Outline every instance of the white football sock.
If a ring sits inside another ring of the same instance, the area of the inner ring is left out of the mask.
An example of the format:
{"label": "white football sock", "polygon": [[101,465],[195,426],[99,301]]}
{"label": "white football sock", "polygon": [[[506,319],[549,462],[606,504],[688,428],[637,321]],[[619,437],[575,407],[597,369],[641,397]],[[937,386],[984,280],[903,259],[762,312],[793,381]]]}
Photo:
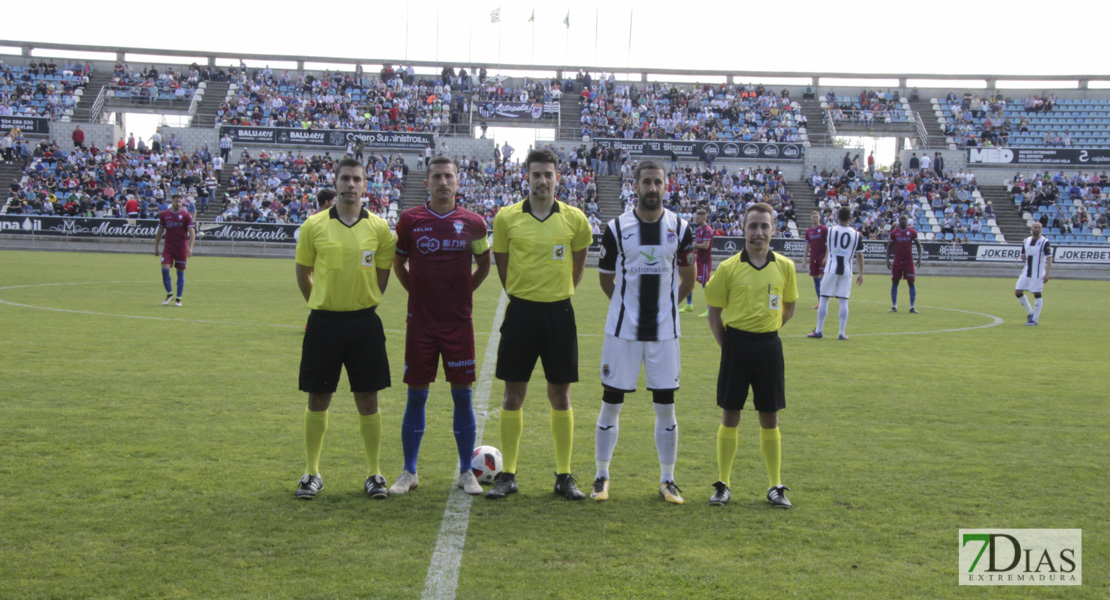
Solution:
{"label": "white football sock", "polygon": [[1035,322],[1039,322],[1039,318],[1043,305],[1043,298],[1035,298],[1033,312],[1033,318]]}
{"label": "white football sock", "polygon": [[596,477],[608,479],[609,475],[608,469],[618,440],[619,432],[619,414],[623,405],[603,402],[598,416],[595,440],[595,457],[597,468]]}
{"label": "white football sock", "polygon": [[822,296],[819,300],[817,319],[818,317],[817,326],[814,332],[819,333],[823,333],[823,326],[828,313],[828,308],[829,298]]}
{"label": "white football sock", "polygon": [[839,307],[839,336],[846,336],[846,329],[849,313],[849,301],[846,299],[841,299],[838,301]]}
{"label": "white football sock", "polygon": [[1022,295],[1019,299],[1020,302],[1028,314],[1029,316],[1033,316],[1034,312],[1033,308],[1030,304],[1026,296]]}
{"label": "white football sock", "polygon": [[666,404],[652,403],[656,415],[655,424],[655,438],[661,473],[660,482],[674,481],[674,467],[677,459],[678,431],[675,415],[674,404]]}

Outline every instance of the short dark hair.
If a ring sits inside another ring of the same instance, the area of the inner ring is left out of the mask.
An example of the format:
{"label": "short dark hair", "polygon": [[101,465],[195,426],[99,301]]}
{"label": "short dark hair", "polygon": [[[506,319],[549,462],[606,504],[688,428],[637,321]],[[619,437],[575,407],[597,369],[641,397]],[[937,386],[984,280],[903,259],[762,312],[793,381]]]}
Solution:
{"label": "short dark hair", "polygon": [[748,206],[744,212],[745,222],[747,221],[748,213],[755,212],[765,213],[771,216],[773,221],[774,211],[770,204],[763,202],[755,203]]}
{"label": "short dark hair", "polygon": [[175,199],[181,200],[183,197],[181,194],[177,193],[176,193],[171,196],[171,201]]}
{"label": "short dark hair", "polygon": [[547,163],[554,164],[558,169],[559,161],[558,156],[550,149],[542,148],[544,149],[535,149],[528,153],[524,163],[525,172],[529,172],[531,163]]}
{"label": "short dark hair", "polygon": [[321,189],[316,196],[318,204],[322,205],[335,199],[337,195],[336,191],[332,189]]}
{"label": "short dark hair", "polygon": [[708,214],[706,210],[702,208],[699,208],[696,212],[695,214],[698,215],[703,216],[707,216]]}
{"label": "short dark hair", "polygon": [[667,173],[665,168],[660,161],[653,159],[646,159],[637,163],[634,169],[634,181],[639,182],[641,172],[646,169],[657,169],[664,172],[664,180],[666,177]]}
{"label": "short dark hair", "polygon": [[852,214],[851,208],[847,206],[841,206],[838,211],[837,214],[838,221],[841,222],[850,221]]}
{"label": "short dark hair", "polygon": [[357,168],[362,169],[365,175],[365,167],[362,162],[355,158],[350,156],[345,156],[336,163],[333,173],[338,174],[342,168]]}
{"label": "short dark hair", "polygon": [[429,160],[428,166],[428,170],[430,170],[431,165],[442,164],[449,164],[453,166],[456,174],[459,172],[459,166],[456,160],[446,155],[437,155]]}

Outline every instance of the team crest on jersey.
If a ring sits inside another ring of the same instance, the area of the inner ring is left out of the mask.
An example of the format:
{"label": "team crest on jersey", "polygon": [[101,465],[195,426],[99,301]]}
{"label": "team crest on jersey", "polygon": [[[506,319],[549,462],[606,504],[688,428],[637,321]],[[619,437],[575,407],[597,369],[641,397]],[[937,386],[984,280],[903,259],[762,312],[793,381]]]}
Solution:
{"label": "team crest on jersey", "polygon": [[364,250],[362,253],[362,258],[361,267],[374,267],[374,250]]}
{"label": "team crest on jersey", "polygon": [[461,234],[463,230],[464,227],[464,223],[460,221],[455,221],[454,223],[453,221],[453,226],[457,234]]}
{"label": "team crest on jersey", "polygon": [[666,229],[666,238],[668,242],[674,242],[677,237],[676,233],[674,229]]}
{"label": "team crest on jersey", "polygon": [[603,378],[608,378],[611,376],[611,372],[610,367],[608,364],[603,364],[601,369]]}
{"label": "team crest on jersey", "polygon": [[554,245],[553,250],[553,260],[564,260],[565,258],[566,245]]}
{"label": "team crest on jersey", "polygon": [[602,243],[599,248],[599,257],[600,259],[604,259],[607,253],[605,246]]}

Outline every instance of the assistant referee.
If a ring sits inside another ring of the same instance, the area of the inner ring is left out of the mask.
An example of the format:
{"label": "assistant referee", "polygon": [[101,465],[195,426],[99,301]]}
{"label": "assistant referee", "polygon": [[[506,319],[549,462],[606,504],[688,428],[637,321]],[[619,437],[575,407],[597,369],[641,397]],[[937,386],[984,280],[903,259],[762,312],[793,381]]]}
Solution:
{"label": "assistant referee", "polygon": [[367,189],[366,169],[358,160],[346,156],[337,163],[334,177],[339,199],[334,206],[307,219],[300,229],[295,261],[298,285],[311,310],[303,340],[299,379],[299,389],[308,393],[308,406],[304,420],[306,455],[306,469],[296,492],[297,498],[312,499],[323,486],[319,468],[319,459],[328,422],[328,409],[344,365],[359,415],[359,429],[363,440],[368,466],[368,476],[363,487],[371,498],[388,497],[388,489],[379,467],[381,416],[378,409],[378,391],[391,385],[383,327],[376,311],[387,285],[396,249],[396,242],[386,222],[361,207],[361,200]]}
{"label": "assistant referee", "polygon": [[778,330],[793,316],[798,295],[794,262],[788,258],[770,250],[770,241],[774,233],[773,207],[765,203],[756,203],[746,209],[744,219],[745,249],[721,264],[705,288],[710,328],[722,351],[718,379],[717,403],[723,409],[722,422],[717,435],[719,481],[713,484],[716,490],[710,499],[710,505],[725,505],[730,499],[730,476],[738,442],[738,424],[750,387],[753,391],[754,405],[759,414],[761,451],[765,459],[769,481],[768,499],[775,507],[790,508],[780,476],[781,448],[777,414],[785,405],[784,360]]}
{"label": "assistant referee", "polygon": [[500,421],[501,448],[504,459],[503,471],[486,497],[497,500],[517,491],[516,470],[523,420],[522,406],[537,359],[541,359],[547,381],[547,394],[551,407],[550,424],[556,454],[556,479],[554,493],[576,501],[584,498],[570,472],[573,437],[573,419],[568,386],[578,380],[578,356],[576,322],[570,299],[583,275],[587,250],[592,240],[591,229],[585,216],[580,210],[557,200],[555,194],[559,179],[558,158],[552,151],[544,149],[531,151],[523,164],[528,176],[529,197],[522,202],[500,209],[493,222],[493,251],[500,280],[510,300],[501,329],[502,335],[498,350],[496,377],[506,382]]}

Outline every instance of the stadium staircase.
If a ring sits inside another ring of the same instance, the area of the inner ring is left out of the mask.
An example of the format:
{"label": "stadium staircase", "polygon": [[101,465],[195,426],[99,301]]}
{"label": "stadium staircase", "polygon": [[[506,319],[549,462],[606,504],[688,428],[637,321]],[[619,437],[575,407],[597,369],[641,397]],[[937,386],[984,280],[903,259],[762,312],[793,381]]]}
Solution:
{"label": "stadium staircase", "polygon": [[204,211],[198,211],[197,220],[202,221],[213,221],[217,215],[222,212],[224,204],[223,198],[228,192],[227,185],[234,170],[235,165],[227,164],[222,171],[221,176],[218,183],[214,202],[210,203],[208,210]]}
{"label": "stadium staircase", "polygon": [[192,126],[210,128],[215,127],[216,112],[225,99],[229,86],[229,82],[208,81],[204,94],[199,104],[192,120]]}
{"label": "stadium staircase", "polygon": [[787,190],[792,194],[795,208],[795,220],[798,230],[799,236],[804,236],[805,232],[810,227],[810,214],[818,210],[814,197],[813,187],[809,183],[802,181],[786,181]]}
{"label": "stadium staircase", "polygon": [[597,177],[596,183],[597,187],[597,198],[601,222],[605,223],[623,213],[624,208],[620,198],[622,183],[622,178],[619,176],[602,175]]}
{"label": "stadium staircase", "polygon": [[914,113],[920,116],[925,127],[926,132],[929,138],[928,149],[938,149],[942,150],[947,148],[946,137],[937,119],[931,102],[927,99],[920,99],[909,104]]}
{"label": "stadium staircase", "polygon": [[[80,102],[74,110],[72,121],[79,123],[85,123],[92,122],[91,115],[91,110],[95,102],[103,87],[111,83],[112,77],[111,72],[102,72],[94,71],[90,76],[90,81],[86,86]],[[103,116],[108,111],[102,111]]]}
{"label": "stadium staircase", "polygon": [[18,161],[12,164],[6,164],[0,163],[0,182],[2,182],[5,188],[10,185],[13,180],[17,181],[22,179],[22,170],[21,163]]}
{"label": "stadium staircase", "polygon": [[801,109],[807,120],[806,131],[809,140],[812,146],[831,146],[832,142],[829,138],[823,119],[824,114],[821,108],[820,102],[814,100],[800,102]]}
{"label": "stadium staircase", "polygon": [[578,100],[579,96],[568,93],[564,93],[560,101],[560,124],[557,134],[557,139],[562,140],[581,140],[581,135],[580,121],[581,119],[581,108]]}
{"label": "stadium staircase", "polygon": [[[423,182],[425,178],[423,169],[418,170],[414,169],[409,171],[408,181],[406,181],[401,195],[400,206],[396,208],[398,214],[406,209],[421,206],[428,200],[429,196],[428,191]],[[423,158],[420,159],[422,165]]]}
{"label": "stadium staircase", "polygon": [[1020,243],[1028,234],[1028,227],[1019,210],[1019,206],[1014,203],[1012,197],[1005,186],[979,186],[979,190],[984,201],[990,201],[993,207],[997,224],[1007,243]]}

